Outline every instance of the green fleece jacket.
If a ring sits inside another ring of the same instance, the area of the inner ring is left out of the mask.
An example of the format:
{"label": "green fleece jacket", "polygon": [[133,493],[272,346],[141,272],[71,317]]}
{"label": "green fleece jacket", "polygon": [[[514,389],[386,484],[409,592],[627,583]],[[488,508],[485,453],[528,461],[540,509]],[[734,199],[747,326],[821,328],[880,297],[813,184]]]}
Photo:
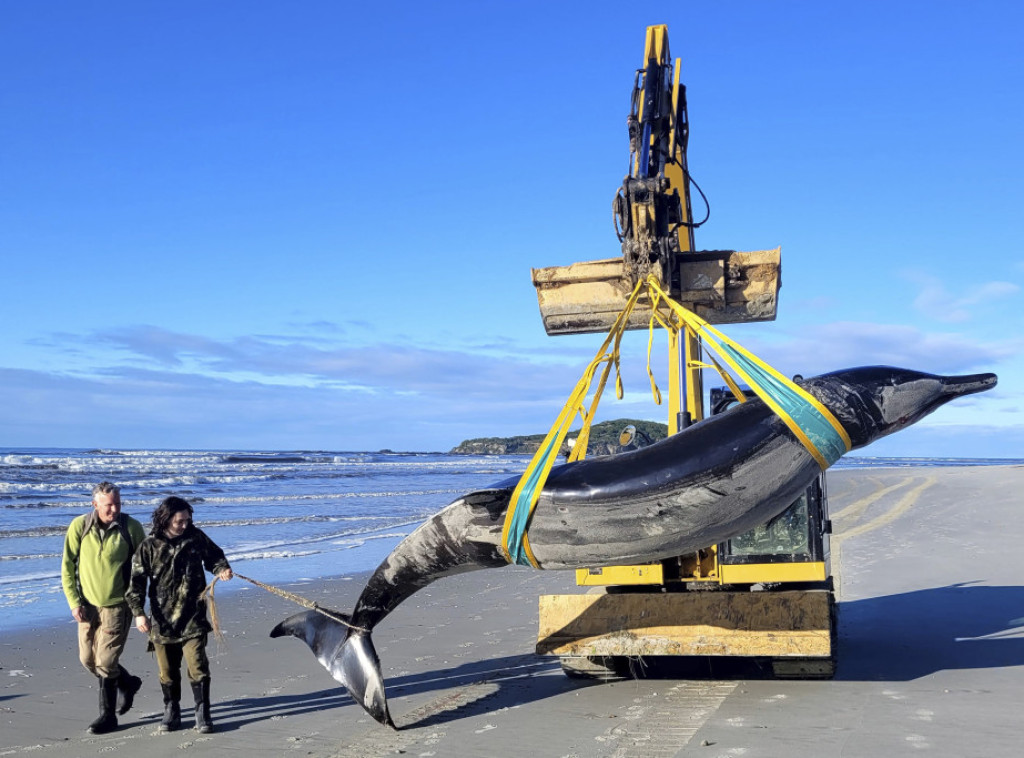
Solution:
{"label": "green fleece jacket", "polygon": [[62,587],[71,610],[84,605],[110,607],[124,602],[130,574],[130,564],[133,552],[146,537],[141,523],[123,513],[119,516],[131,537],[130,542],[125,539],[121,529],[116,522],[105,529],[93,510],[74,519],[68,529],[65,537],[62,565]]}

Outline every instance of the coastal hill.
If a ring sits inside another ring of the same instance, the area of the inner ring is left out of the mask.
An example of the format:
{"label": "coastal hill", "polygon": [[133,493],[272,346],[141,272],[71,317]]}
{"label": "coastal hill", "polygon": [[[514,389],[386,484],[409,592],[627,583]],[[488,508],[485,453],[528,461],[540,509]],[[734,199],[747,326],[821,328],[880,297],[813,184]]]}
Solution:
{"label": "coastal hill", "polygon": [[[667,438],[667,425],[645,420],[619,419],[594,424],[591,429],[588,451],[588,455],[608,455],[647,444],[644,435],[652,442]],[[478,455],[482,454],[495,455],[515,454],[530,455],[536,452],[546,436],[544,433],[523,436],[478,438],[465,440],[449,452],[453,454]],[[637,430],[636,440],[627,448],[622,448],[619,443],[619,437],[624,428],[632,424]],[[579,430],[571,430],[565,440],[575,440]],[[564,455],[568,453],[568,445],[564,443],[560,453]]]}

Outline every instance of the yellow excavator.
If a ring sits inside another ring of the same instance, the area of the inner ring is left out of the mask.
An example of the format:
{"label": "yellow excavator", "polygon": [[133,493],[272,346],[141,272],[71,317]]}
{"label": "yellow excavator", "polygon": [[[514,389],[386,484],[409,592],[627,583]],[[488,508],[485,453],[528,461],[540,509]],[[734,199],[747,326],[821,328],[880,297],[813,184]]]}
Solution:
{"label": "yellow excavator", "polygon": [[[558,656],[567,675],[605,679],[627,676],[635,659],[661,656],[742,657],[765,662],[778,677],[827,678],[834,673],[836,636],[835,601],[829,559],[829,523],[825,479],[824,473],[781,515],[750,532],[694,553],[646,565],[598,567],[576,571],[577,585],[586,591],[541,597],[537,653]],[[781,249],[748,252],[695,250],[693,219],[690,188],[695,186],[686,164],[689,129],[685,87],[680,82],[680,61],[670,57],[667,26],[647,28],[643,67],[635,72],[628,120],[629,171],[613,200],[613,218],[622,253],[619,257],[539,269],[532,272],[544,326],[549,335],[608,331],[638,282],[654,274],[671,297],[712,324],[766,321],[775,319],[781,271]],[[697,335],[667,330],[669,345],[668,433],[673,434],[705,417],[702,344]],[[707,412],[721,413],[737,400],[732,390],[711,388]],[[629,316],[628,329],[648,329],[652,303],[640,301]],[[630,429],[620,441],[632,445]]]}

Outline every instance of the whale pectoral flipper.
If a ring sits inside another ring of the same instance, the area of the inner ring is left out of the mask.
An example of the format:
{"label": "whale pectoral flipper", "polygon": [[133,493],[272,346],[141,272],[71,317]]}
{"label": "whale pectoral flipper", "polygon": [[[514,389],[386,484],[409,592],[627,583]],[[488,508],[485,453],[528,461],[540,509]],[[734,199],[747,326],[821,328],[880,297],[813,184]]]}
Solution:
{"label": "whale pectoral flipper", "polygon": [[[276,625],[269,635],[273,638],[289,635],[297,637],[307,643],[317,659],[338,683],[345,687],[354,700],[381,724],[395,728],[387,707],[386,695],[378,657],[369,632],[353,629],[340,621],[315,611],[309,611],[296,614]],[[349,617],[336,612],[336,615],[347,622]]]}

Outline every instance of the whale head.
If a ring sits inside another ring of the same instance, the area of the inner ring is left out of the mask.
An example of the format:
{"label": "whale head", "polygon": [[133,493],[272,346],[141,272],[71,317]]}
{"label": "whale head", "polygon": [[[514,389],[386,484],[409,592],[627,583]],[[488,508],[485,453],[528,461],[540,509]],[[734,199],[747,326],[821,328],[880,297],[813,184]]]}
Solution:
{"label": "whale head", "polygon": [[956,376],[944,376],[885,366],[872,366],[837,371],[804,380],[803,387],[829,408],[847,431],[854,449],[864,446],[882,437],[904,429],[951,400],[962,396],[988,390],[997,384],[997,375],[990,373]]}

